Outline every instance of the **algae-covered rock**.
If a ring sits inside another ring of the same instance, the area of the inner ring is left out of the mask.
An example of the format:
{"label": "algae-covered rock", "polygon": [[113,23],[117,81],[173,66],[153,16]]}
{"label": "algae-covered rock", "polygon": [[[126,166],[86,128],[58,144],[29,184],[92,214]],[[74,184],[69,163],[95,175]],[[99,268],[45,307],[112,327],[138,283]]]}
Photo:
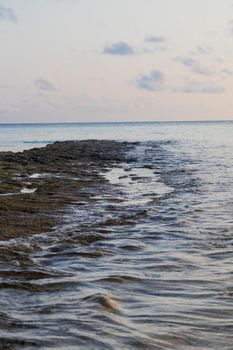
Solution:
{"label": "algae-covered rock", "polygon": [[49,230],[62,221],[64,211],[68,210],[68,204],[76,203],[85,200],[91,200],[89,195],[90,189],[94,193],[98,183],[106,181],[100,174],[117,162],[121,162],[125,160],[125,151],[129,144],[112,141],[84,140],[86,141],[72,141],[56,142],[45,147],[41,148],[36,148],[17,153],[9,152],[0,152],[0,240]]}

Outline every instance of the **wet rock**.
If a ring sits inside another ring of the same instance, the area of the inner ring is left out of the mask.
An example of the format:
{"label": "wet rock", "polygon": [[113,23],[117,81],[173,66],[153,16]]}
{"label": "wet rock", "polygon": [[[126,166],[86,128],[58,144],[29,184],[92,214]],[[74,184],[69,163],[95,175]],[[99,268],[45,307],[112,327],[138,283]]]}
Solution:
{"label": "wet rock", "polygon": [[[0,152],[0,240],[51,230],[56,225],[63,221],[63,215],[68,209],[68,205],[73,203],[90,201],[96,190],[96,186],[101,183],[105,182],[104,177],[100,174],[120,162],[126,161],[125,153],[128,148],[133,147],[132,144],[111,141],[85,140],[83,141],[72,141],[56,142],[45,147],[41,148],[36,148],[17,153],[9,152]],[[36,189],[34,193],[22,193],[24,188]]]}
{"label": "wet rock", "polygon": [[153,165],[147,164],[146,164],[142,166],[142,168],[147,169],[153,169]]}

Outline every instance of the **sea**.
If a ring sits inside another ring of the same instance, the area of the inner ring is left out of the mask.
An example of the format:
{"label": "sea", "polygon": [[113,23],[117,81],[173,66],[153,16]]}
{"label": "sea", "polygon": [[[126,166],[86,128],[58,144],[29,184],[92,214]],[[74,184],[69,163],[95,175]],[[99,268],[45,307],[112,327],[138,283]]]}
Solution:
{"label": "sea", "polygon": [[150,350],[233,350],[233,121],[219,122],[171,122],[30,124],[0,125],[0,150],[16,152],[63,140],[104,139],[139,142],[129,155],[134,162],[118,164],[103,175],[108,181],[100,186],[99,193],[92,194],[97,200],[74,207],[64,220],[64,225],[55,228],[53,232],[46,232],[26,238],[0,242],[0,349],[117,350],[132,350],[137,349]]}

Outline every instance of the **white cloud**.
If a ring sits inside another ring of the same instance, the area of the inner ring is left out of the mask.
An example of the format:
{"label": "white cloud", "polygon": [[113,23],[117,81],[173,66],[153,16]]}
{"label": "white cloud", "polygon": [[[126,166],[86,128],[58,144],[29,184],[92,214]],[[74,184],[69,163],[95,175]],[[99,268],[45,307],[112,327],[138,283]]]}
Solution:
{"label": "white cloud", "polygon": [[154,70],[148,73],[149,74],[141,75],[136,81],[136,85],[138,88],[147,90],[152,91],[159,91],[163,90],[165,81],[165,78],[164,73],[158,70]]}
{"label": "white cloud", "polygon": [[122,41],[115,43],[111,45],[107,46],[104,48],[103,53],[107,54],[116,55],[134,55],[135,53],[134,49],[127,43]]}
{"label": "white cloud", "polygon": [[149,35],[145,37],[144,41],[149,43],[153,43],[160,44],[166,42],[166,38],[162,36],[156,35]]}
{"label": "white cloud", "polygon": [[223,93],[225,92],[225,88],[214,83],[202,83],[195,81],[187,81],[185,84],[179,87],[174,88],[173,91],[173,92],[178,93],[187,93],[194,94],[198,93],[203,94],[216,94]]}
{"label": "white cloud", "polygon": [[48,80],[43,78],[38,78],[40,79],[37,79],[34,83],[35,86],[38,90],[50,92],[57,91],[58,89],[55,84]]}
{"label": "white cloud", "polygon": [[11,22],[17,22],[17,18],[12,8],[7,8],[1,5],[0,6],[0,21],[3,20]]}
{"label": "white cloud", "polygon": [[196,74],[209,76],[214,74],[214,72],[209,68],[201,64],[197,61],[192,58],[188,57],[179,56],[175,58],[175,62],[176,61],[182,64],[190,70],[191,72]]}

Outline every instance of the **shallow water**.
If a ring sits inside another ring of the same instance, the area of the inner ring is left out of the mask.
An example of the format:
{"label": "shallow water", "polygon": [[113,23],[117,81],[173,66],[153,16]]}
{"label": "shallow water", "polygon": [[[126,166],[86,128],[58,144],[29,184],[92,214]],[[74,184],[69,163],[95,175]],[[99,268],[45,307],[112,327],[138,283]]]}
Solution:
{"label": "shallow water", "polygon": [[94,201],[79,203],[71,208],[71,214],[65,218],[65,224],[49,234],[44,234],[17,241],[0,242],[0,349],[124,349],[231,350],[233,346],[233,183],[232,123],[226,125],[214,123],[205,127],[198,126],[164,127],[159,138],[141,143],[129,156],[136,158],[134,163],[119,164],[105,175],[109,182],[100,184],[96,193],[90,193]]}

